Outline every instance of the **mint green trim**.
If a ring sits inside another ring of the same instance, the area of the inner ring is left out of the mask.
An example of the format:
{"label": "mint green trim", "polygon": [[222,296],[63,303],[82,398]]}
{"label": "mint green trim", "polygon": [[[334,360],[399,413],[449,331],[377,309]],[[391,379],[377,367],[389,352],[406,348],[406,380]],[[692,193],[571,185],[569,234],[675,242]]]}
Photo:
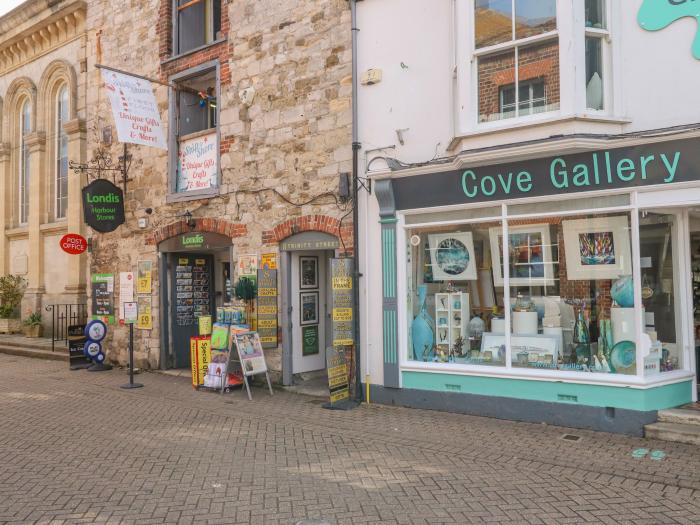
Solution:
{"label": "mint green trim", "polygon": [[402,388],[407,389],[427,390],[443,392],[454,392],[568,404],[575,404],[587,406],[608,407],[640,411],[650,411],[676,407],[692,401],[692,380],[646,389],[639,389],[623,386],[579,384],[572,383],[486,377],[439,373],[404,371],[402,375]]}
{"label": "mint green trim", "polygon": [[396,268],[395,264],[396,250],[396,233],[394,228],[384,228],[382,231],[382,254],[383,276],[383,288],[384,298],[396,298]]}
{"label": "mint green trim", "polygon": [[384,362],[390,364],[397,364],[397,315],[395,310],[386,310],[383,312]]}
{"label": "mint green trim", "polygon": [[391,217],[387,218],[381,218],[379,221],[380,224],[393,224],[398,222],[398,219],[394,217]]}

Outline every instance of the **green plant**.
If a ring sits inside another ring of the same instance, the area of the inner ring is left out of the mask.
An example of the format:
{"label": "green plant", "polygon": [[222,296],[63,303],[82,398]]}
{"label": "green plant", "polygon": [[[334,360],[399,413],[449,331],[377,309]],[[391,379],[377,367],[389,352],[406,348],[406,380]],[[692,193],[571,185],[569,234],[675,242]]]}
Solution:
{"label": "green plant", "polygon": [[236,298],[246,301],[250,301],[256,298],[257,294],[257,285],[255,281],[251,279],[245,277],[241,277],[236,283],[234,287],[234,291]]}
{"label": "green plant", "polygon": [[26,285],[26,281],[23,277],[16,275],[5,275],[0,278],[0,318],[11,318],[18,317],[18,309],[25,291]]}
{"label": "green plant", "polygon": [[23,322],[23,324],[29,326],[36,326],[41,325],[42,320],[42,316],[40,312],[32,312]]}

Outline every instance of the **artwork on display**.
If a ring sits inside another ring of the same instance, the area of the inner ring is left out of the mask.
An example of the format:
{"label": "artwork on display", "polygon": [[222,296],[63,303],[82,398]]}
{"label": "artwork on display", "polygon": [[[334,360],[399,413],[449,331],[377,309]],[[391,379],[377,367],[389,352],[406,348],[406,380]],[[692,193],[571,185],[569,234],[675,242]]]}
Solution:
{"label": "artwork on display", "polygon": [[316,291],[312,292],[300,292],[300,326],[319,324],[319,293]]}
{"label": "artwork on display", "polygon": [[562,222],[563,234],[566,251],[567,279],[574,280],[615,279],[623,275],[631,274],[631,254],[629,230],[629,220],[627,216],[616,216],[603,218],[568,220]]}
{"label": "artwork on display", "polygon": [[[554,281],[553,261],[550,228],[548,224],[534,224],[523,226],[513,226],[508,228],[509,244],[509,273],[511,286],[552,285]],[[503,247],[502,230],[499,226],[489,229],[494,281],[495,286],[504,286],[503,265]]]}
{"label": "artwork on display", "polygon": [[299,256],[300,280],[300,289],[316,289],[319,287],[318,266],[318,257],[314,256]]}
{"label": "artwork on display", "polygon": [[477,280],[477,267],[474,249],[472,232],[458,232],[445,234],[429,234],[429,241],[432,264],[432,276],[437,281]]}
{"label": "artwork on display", "polygon": [[267,368],[261,342],[257,332],[244,332],[232,334],[232,343],[235,344],[240,360],[243,371],[246,376],[267,372]]}
{"label": "artwork on display", "polygon": [[237,271],[239,277],[243,276],[255,279],[257,275],[258,261],[258,256],[254,254],[249,255],[240,255],[238,259]]}

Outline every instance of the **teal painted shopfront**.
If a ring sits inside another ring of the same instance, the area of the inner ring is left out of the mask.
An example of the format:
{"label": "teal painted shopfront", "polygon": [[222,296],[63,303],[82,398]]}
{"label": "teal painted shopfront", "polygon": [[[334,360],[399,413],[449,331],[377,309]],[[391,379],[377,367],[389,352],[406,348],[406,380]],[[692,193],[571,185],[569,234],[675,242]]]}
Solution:
{"label": "teal painted shopfront", "polygon": [[667,141],[631,141],[612,147],[492,165],[456,166],[450,171],[413,170],[405,174],[399,170],[378,178],[375,183],[382,254],[382,382],[372,385],[372,399],[381,402],[637,434],[663,409],[682,405],[697,399],[695,344],[700,308],[700,138]]}

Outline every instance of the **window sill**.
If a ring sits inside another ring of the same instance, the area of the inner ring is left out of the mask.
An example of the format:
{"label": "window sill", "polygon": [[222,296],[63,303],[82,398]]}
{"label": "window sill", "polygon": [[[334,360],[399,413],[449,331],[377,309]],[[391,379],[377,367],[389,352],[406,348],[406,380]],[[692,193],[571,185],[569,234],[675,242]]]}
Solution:
{"label": "window sill", "polygon": [[14,239],[25,238],[29,236],[29,230],[28,225],[23,225],[18,227],[7,229],[5,232],[6,237],[10,239]]}
{"label": "window sill", "polygon": [[531,369],[511,368],[492,366],[466,365],[442,363],[407,362],[401,365],[401,371],[450,374],[540,381],[612,386],[624,388],[645,389],[691,380],[695,377],[692,372],[681,370],[663,373],[653,376],[641,377],[628,375],[585,372],[566,372]]}
{"label": "window sill", "polygon": [[44,233],[56,233],[60,232],[67,231],[67,224],[66,219],[57,219],[53,222],[47,223],[40,225],[40,231]]}
{"label": "window sill", "polygon": [[219,39],[203,45],[184,52],[177,55],[174,55],[167,59],[161,61],[161,65],[165,65],[174,62],[208,48],[213,47],[226,41],[228,37],[224,37]]}
{"label": "window sill", "polygon": [[187,192],[175,193],[169,193],[166,197],[166,203],[184,202],[193,200],[214,198],[220,195],[220,190],[219,186],[214,188],[209,188],[201,190],[196,190]]}

